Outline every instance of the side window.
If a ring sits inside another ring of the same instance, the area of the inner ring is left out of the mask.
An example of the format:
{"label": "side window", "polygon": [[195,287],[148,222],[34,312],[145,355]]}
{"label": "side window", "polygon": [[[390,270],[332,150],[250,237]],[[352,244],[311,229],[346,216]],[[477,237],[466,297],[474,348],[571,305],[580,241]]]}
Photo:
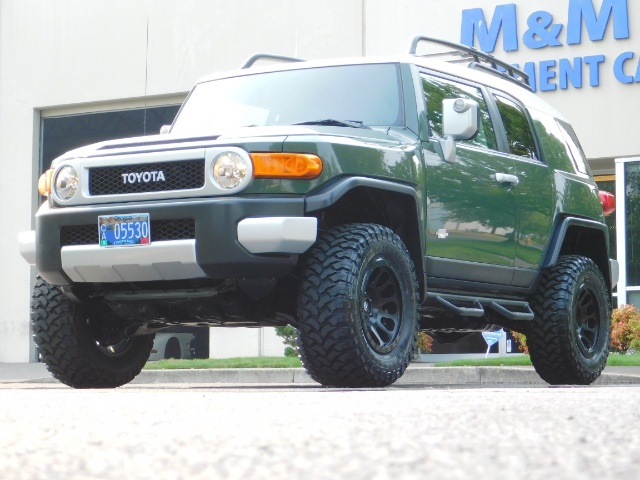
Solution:
{"label": "side window", "polygon": [[525,113],[515,102],[501,96],[496,95],[495,97],[498,109],[500,113],[506,133],[509,150],[511,154],[534,159],[539,159],[533,134],[529,122]]}
{"label": "side window", "polygon": [[[566,139],[567,132],[562,129],[556,118],[549,114],[533,109],[528,110],[532,117],[535,128],[539,138],[546,162],[551,165],[560,170],[571,172],[577,170],[576,161],[570,144]],[[579,149],[577,143],[573,148]],[[587,168],[585,163],[582,168]],[[582,154],[580,149],[580,156]]]}
{"label": "side window", "polygon": [[459,143],[492,149],[497,149],[494,131],[486,103],[480,89],[474,87],[443,79],[425,75],[422,75],[422,84],[426,102],[429,125],[432,136],[438,137],[442,137],[442,103],[443,99],[460,98],[475,100],[479,106],[479,130],[476,136],[469,140],[459,142]]}
{"label": "side window", "polygon": [[569,147],[575,165],[578,172],[585,174],[589,174],[590,172],[586,158],[575,133],[573,129],[570,125],[563,121],[556,119],[559,127],[562,132],[565,141]]}

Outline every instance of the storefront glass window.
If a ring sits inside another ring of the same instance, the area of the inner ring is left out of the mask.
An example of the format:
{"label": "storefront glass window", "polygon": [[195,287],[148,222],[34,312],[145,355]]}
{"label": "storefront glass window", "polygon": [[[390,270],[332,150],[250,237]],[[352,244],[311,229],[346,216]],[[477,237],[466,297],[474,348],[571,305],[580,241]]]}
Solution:
{"label": "storefront glass window", "polygon": [[640,163],[625,163],[625,190],[626,222],[627,286],[640,286]]}
{"label": "storefront glass window", "polygon": [[53,159],[62,154],[72,149],[93,143],[113,139],[157,134],[162,125],[171,124],[180,106],[175,104],[170,106],[154,107],[82,114],[56,117],[49,117],[41,119],[41,171],[48,169]]}

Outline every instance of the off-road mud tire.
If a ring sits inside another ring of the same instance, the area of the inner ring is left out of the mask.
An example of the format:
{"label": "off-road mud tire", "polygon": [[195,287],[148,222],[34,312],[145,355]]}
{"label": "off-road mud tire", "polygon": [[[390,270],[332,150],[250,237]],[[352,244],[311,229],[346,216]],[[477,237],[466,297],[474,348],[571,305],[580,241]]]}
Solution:
{"label": "off-road mud tire", "polygon": [[113,388],[126,384],[139,374],[150,354],[153,344],[154,335],[139,336],[127,338],[109,350],[107,346],[100,346],[93,337],[88,321],[90,309],[83,305],[71,302],[61,290],[38,277],[33,291],[31,307],[31,324],[35,343],[42,359],[53,376],[64,384],[76,388]]}
{"label": "off-road mud tire", "polygon": [[610,335],[610,325],[611,309],[607,286],[602,274],[593,261],[581,256],[565,256],[560,258],[556,265],[544,272],[544,276],[531,303],[535,316],[533,323],[526,334],[531,360],[537,372],[543,380],[553,385],[571,384],[588,385],[595,381],[600,375],[607,361]]}
{"label": "off-road mud tire", "polygon": [[415,351],[418,327],[418,289],[414,267],[407,250],[400,238],[388,228],[374,224],[348,224],[324,232],[303,259],[301,285],[298,297],[298,352],[304,366],[311,377],[322,385],[340,387],[383,387],[392,384],[403,374]]}

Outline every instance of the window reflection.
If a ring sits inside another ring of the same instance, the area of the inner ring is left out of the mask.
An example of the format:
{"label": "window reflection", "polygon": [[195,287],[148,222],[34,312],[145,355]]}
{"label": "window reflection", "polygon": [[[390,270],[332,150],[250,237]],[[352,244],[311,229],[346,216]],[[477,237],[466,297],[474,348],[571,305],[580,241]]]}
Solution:
{"label": "window reflection", "polygon": [[578,139],[572,127],[565,122],[556,120],[560,129],[569,148],[577,170],[581,173],[585,174],[589,174],[590,172],[585,156]]}
{"label": "window reflection", "polygon": [[553,116],[531,108],[529,111],[533,119],[534,125],[539,138],[545,159],[548,164],[552,165],[557,169],[569,172],[575,171],[575,163],[569,146],[566,142],[565,137],[557,121]]}
{"label": "window reflection", "polygon": [[515,102],[501,96],[495,96],[506,133],[510,153],[516,155],[534,159],[539,158],[531,128],[525,113]]}
{"label": "window reflection", "polygon": [[200,83],[194,88],[177,118],[172,131],[178,134],[191,134],[195,132],[219,133],[230,128],[258,126],[286,125],[328,119],[357,122],[367,126],[402,125],[404,120],[399,64],[368,64],[312,68],[261,74],[249,74]]}
{"label": "window reflection", "polygon": [[496,150],[496,143],[494,131],[489,114],[487,106],[481,91],[477,88],[435,77],[423,75],[422,80],[423,88],[427,105],[427,111],[431,135],[437,137],[443,137],[442,114],[442,100],[447,99],[462,98],[476,101],[479,106],[479,130],[476,136],[469,140],[461,141],[459,143],[492,149]]}
{"label": "window reflection", "polygon": [[72,149],[93,143],[107,140],[137,136],[158,134],[161,126],[172,123],[175,116],[179,109],[179,104],[169,106],[155,107],[83,114],[42,118],[41,124],[41,171],[48,169],[53,159]]}
{"label": "window reflection", "polygon": [[625,193],[626,221],[626,239],[627,271],[627,286],[640,286],[640,164],[636,163],[625,163]]}

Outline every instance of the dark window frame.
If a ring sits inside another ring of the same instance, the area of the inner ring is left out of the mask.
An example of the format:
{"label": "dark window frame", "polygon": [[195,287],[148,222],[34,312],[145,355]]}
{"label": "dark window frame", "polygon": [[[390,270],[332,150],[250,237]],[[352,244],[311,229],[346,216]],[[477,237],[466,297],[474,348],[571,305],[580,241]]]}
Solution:
{"label": "dark window frame", "polygon": [[[495,104],[500,120],[501,130],[505,137],[505,153],[511,155],[515,158],[538,162],[542,162],[543,158],[535,130],[533,126],[531,118],[527,108],[511,96],[507,95],[500,91],[492,91],[492,99]],[[526,122],[531,138],[531,143],[534,148],[534,156],[520,154],[512,152],[510,137],[507,127],[503,118],[503,113],[500,108],[501,102],[500,98],[504,100],[503,104],[508,105],[510,103],[521,113]]]}
{"label": "dark window frame", "polygon": [[[499,129],[496,124],[492,101],[488,92],[483,85],[468,81],[455,77],[444,75],[427,70],[419,70],[420,78],[420,92],[427,118],[427,124],[430,138],[438,139],[444,138],[435,131],[431,124],[430,110],[428,104],[427,95],[424,89],[423,80],[427,77],[468,88],[476,89],[483,100],[486,113],[486,118],[488,122],[482,122],[482,118],[481,110],[479,110],[479,125],[483,126],[488,124],[491,128],[491,132],[493,135],[493,145],[478,143],[473,141],[481,133],[481,129],[472,139],[466,140],[461,140],[456,142],[466,147],[501,152],[501,143],[499,139]],[[485,132],[484,137],[488,138]],[[482,105],[478,106],[482,109]]]}

